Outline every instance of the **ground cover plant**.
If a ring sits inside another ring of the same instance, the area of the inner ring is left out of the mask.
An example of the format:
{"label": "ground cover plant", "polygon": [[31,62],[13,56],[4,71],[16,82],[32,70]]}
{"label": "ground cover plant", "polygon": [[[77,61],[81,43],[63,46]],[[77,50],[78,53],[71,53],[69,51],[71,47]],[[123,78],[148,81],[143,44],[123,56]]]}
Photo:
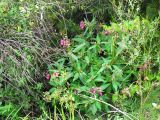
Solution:
{"label": "ground cover plant", "polygon": [[81,1],[77,0],[73,1],[50,0],[46,1],[18,0],[2,0],[0,3],[0,83],[0,119],[9,120],[42,120],[40,119],[49,120],[104,120],[108,119],[119,120],[156,120],[160,119],[160,88],[160,34],[159,1],[131,0],[122,1],[110,0],[93,0]]}

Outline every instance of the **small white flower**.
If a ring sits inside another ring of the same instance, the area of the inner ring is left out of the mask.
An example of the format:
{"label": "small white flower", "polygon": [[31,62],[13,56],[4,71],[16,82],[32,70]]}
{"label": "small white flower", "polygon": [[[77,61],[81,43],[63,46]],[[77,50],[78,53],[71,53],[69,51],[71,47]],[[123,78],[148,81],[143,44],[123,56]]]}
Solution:
{"label": "small white flower", "polygon": [[156,108],[157,106],[157,104],[156,103],[152,103],[152,106]]}
{"label": "small white flower", "polygon": [[23,7],[19,7],[21,13],[26,13],[28,11]]}

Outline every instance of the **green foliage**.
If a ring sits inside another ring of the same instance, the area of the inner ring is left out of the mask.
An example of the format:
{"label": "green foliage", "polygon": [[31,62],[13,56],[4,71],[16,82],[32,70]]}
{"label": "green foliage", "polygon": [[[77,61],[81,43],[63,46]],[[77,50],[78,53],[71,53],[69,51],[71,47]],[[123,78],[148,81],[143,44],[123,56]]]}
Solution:
{"label": "green foliage", "polygon": [[[97,23],[94,20],[90,23],[86,21],[86,28],[83,34],[78,35],[71,39],[71,46],[66,49],[66,57],[60,59],[54,64],[49,67],[49,71],[51,75],[50,84],[53,87],[50,91],[51,96],[56,93],[59,97],[58,101],[65,96],[66,99],[70,98],[65,94],[73,95],[71,101],[74,101],[75,107],[89,114],[93,114],[95,115],[98,111],[105,112],[108,106],[103,106],[102,104],[89,100],[85,101],[80,95],[84,95],[101,99],[101,100],[111,102],[109,101],[115,102],[119,100],[119,94],[124,94],[122,95],[132,97],[136,94],[142,97],[141,92],[148,92],[151,86],[149,75],[153,72],[150,68],[159,61],[155,56],[159,53],[151,53],[154,51],[153,45],[156,49],[157,43],[154,42],[159,39],[157,39],[157,22],[153,21],[152,23],[145,19],[140,20],[140,18],[138,17],[131,21],[124,21],[121,23],[112,23],[111,26],[102,25],[102,31],[98,31],[95,37],[94,34],[94,29]],[[144,64],[149,64],[143,69],[137,70],[139,66]],[[97,88],[96,93],[91,92],[92,88]],[[64,92],[56,92],[62,87]],[[97,94],[103,91],[103,96]],[[55,72],[59,73],[59,76],[55,76]],[[108,34],[104,34],[107,30]],[[158,81],[155,78],[154,81]],[[77,94],[73,92],[77,91]],[[144,76],[144,79],[141,77]],[[150,61],[149,63],[146,61]],[[141,88],[143,85],[143,89]]]}
{"label": "green foliage", "polygon": [[[104,119],[108,118],[115,119],[126,119],[135,118],[127,113],[138,114],[140,119],[144,117],[143,112],[151,107],[150,101],[157,105],[152,108],[153,112],[151,116],[155,116],[155,120],[158,116],[157,110],[159,103],[157,95],[159,93],[153,89],[159,86],[160,76],[160,55],[159,50],[160,46],[159,41],[159,32],[158,28],[159,24],[158,13],[158,0],[153,2],[140,0],[128,0],[124,1],[114,0],[65,0],[39,0],[38,2],[34,0],[1,0],[0,5],[0,95],[0,118],[5,119],[58,119],[69,120],[80,119]],[[80,21],[85,21],[84,29],[79,27]],[[68,41],[67,46],[62,45],[60,39]],[[151,101],[147,98],[151,98],[155,96],[156,101]],[[153,96],[148,95],[153,91]],[[144,6],[144,11],[140,6]],[[148,107],[144,107],[146,102]],[[142,15],[147,18],[139,17]]]}

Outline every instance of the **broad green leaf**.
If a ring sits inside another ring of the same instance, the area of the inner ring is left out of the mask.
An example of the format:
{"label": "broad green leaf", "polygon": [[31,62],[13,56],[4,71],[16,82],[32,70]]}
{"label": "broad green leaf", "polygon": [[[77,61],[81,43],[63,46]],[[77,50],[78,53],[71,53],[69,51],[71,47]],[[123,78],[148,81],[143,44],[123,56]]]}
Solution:
{"label": "broad green leaf", "polygon": [[114,80],[112,81],[112,85],[115,91],[119,91],[118,90],[119,83]]}
{"label": "broad green leaf", "polygon": [[133,85],[132,87],[131,85],[129,91],[131,95],[132,97],[139,89],[138,85]]}
{"label": "broad green leaf", "polygon": [[90,108],[92,112],[93,115],[95,115],[97,111],[97,108],[95,104],[92,104]]}
{"label": "broad green leaf", "polygon": [[79,91],[80,92],[89,90],[88,89],[88,87],[84,86],[80,88]]}
{"label": "broad green leaf", "polygon": [[85,39],[81,38],[74,38],[71,40],[82,43],[85,42]]}
{"label": "broad green leaf", "polygon": [[116,93],[112,95],[112,101],[115,102],[118,100],[118,94]]}
{"label": "broad green leaf", "polygon": [[82,48],[83,50],[83,47],[87,44],[84,43],[79,45],[73,50],[73,52],[77,52],[81,50]]}
{"label": "broad green leaf", "polygon": [[79,74],[77,72],[74,76],[73,81],[77,80],[79,78]]}
{"label": "broad green leaf", "polygon": [[111,84],[104,84],[99,87],[103,90],[104,90]]}
{"label": "broad green leaf", "polygon": [[55,82],[51,81],[48,83],[52,86],[56,86]]}
{"label": "broad green leaf", "polygon": [[66,81],[70,78],[74,76],[73,75],[72,73],[67,73],[67,75],[64,79],[64,81]]}
{"label": "broad green leaf", "polygon": [[97,35],[96,40],[98,44],[100,44],[101,40],[99,35]]}
{"label": "broad green leaf", "polygon": [[88,51],[89,50],[93,49],[97,47],[97,45],[93,45],[90,47],[89,47]]}
{"label": "broad green leaf", "polygon": [[56,88],[53,88],[53,87],[48,91],[51,93],[53,93],[54,92]]}
{"label": "broad green leaf", "polygon": [[97,73],[97,75],[103,72],[106,68],[106,64],[104,64],[106,63],[102,64],[102,66]]}
{"label": "broad green leaf", "polygon": [[101,111],[101,103],[99,102],[95,102],[95,105],[98,110]]}
{"label": "broad green leaf", "polygon": [[67,54],[73,59],[73,60],[78,61],[78,57],[72,53],[71,52]]}
{"label": "broad green leaf", "polygon": [[104,79],[101,77],[97,77],[97,79],[96,77],[94,81],[99,82],[104,82]]}
{"label": "broad green leaf", "polygon": [[88,65],[90,61],[88,56],[85,56],[85,61]]}

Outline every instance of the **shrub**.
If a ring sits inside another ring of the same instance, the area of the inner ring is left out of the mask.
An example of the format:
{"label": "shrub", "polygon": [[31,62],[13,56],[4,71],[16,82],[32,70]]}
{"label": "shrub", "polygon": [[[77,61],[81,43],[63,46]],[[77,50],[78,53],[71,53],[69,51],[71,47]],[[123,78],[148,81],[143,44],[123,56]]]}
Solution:
{"label": "shrub", "polygon": [[[123,108],[123,101],[130,99],[135,99],[141,103],[140,107],[145,100],[145,96],[147,100],[147,92],[158,85],[160,77],[159,70],[159,33],[157,29],[159,22],[156,18],[158,15],[156,9],[152,9],[154,4],[148,4],[146,13],[149,20],[135,16],[139,16],[140,7],[144,1],[136,1],[132,0],[128,1],[95,0],[83,1],[75,0],[63,1],[61,0],[57,1],[49,0],[51,1],[13,0],[1,0],[0,5],[0,37],[0,75],[0,118],[5,119],[32,119],[36,117],[40,119],[60,119],[78,119],[83,116],[93,120],[97,116],[101,116],[96,119],[103,119],[103,115],[110,117],[106,112],[113,109],[117,111],[115,119],[119,119],[123,117],[132,118],[130,115],[113,106],[121,107],[127,111],[131,111],[127,107]],[[125,115],[120,117],[119,113]],[[48,71],[45,69],[48,64]],[[155,13],[151,14],[150,10]],[[41,99],[43,93],[43,100]]]}
{"label": "shrub", "polygon": [[[150,83],[153,79],[148,78],[153,72],[151,69],[156,63],[159,67],[158,63],[159,59],[155,59],[155,56],[159,54],[155,52],[158,46],[156,41],[158,40],[157,27],[157,22],[156,20],[151,23],[151,22],[145,19],[141,19],[138,17],[133,20],[128,21],[124,21],[120,23],[112,23],[111,26],[101,25],[100,31],[95,35],[94,34],[96,23],[94,19],[91,23],[86,21],[85,22],[85,30],[81,34],[76,36],[69,41],[71,41],[70,46],[67,46],[63,49],[67,52],[65,52],[65,57],[60,59],[56,63],[49,65],[49,72],[51,76],[49,83],[52,87],[49,92],[50,101],[54,101],[54,105],[60,104],[66,106],[66,110],[78,109],[87,114],[96,114],[101,113],[107,111],[109,106],[104,106],[100,103],[91,99],[86,99],[81,96],[88,96],[88,98],[96,98],[110,103],[114,103],[119,100],[121,95],[132,97],[136,95],[142,97],[142,92],[148,91],[151,86],[145,86],[146,84],[151,85]],[[145,81],[146,77],[149,81]],[[159,80],[156,78],[153,80]],[[157,74],[157,70],[155,74]],[[71,109],[70,107],[74,107]]]}

